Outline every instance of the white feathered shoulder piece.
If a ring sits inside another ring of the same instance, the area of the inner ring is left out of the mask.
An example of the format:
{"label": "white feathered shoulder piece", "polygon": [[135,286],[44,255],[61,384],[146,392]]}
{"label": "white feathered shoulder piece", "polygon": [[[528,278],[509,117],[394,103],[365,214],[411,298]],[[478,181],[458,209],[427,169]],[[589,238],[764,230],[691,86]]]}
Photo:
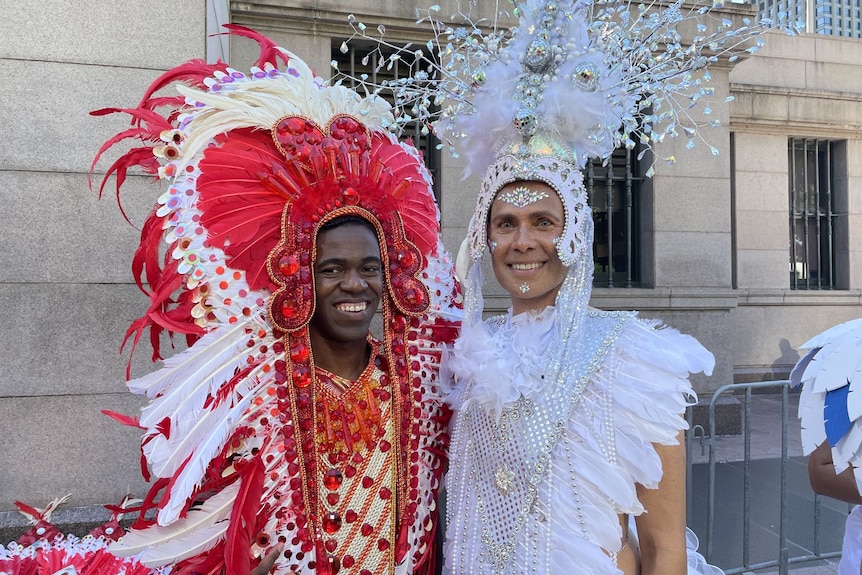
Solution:
{"label": "white feathered shoulder piece", "polygon": [[[859,468],[862,464],[862,317],[833,327],[819,334],[800,347],[809,350],[791,371],[790,378],[793,387],[802,386],[799,408],[799,416],[801,420],[803,449],[806,456],[826,440],[831,447],[836,472],[840,473],[849,467]],[[862,477],[857,473],[857,485],[862,493]]]}

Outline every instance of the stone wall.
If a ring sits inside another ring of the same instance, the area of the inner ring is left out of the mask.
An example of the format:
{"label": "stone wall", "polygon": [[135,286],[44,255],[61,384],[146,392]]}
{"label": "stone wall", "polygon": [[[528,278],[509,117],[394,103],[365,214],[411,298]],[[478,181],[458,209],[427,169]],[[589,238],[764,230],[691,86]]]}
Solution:
{"label": "stone wall", "polygon": [[[84,3],[49,0],[34,0],[7,7],[0,22],[0,135],[0,308],[3,316],[0,337],[0,511],[10,509],[16,498],[40,506],[57,496],[73,493],[70,506],[118,502],[129,489],[141,495],[138,430],[123,427],[100,413],[101,408],[135,414],[141,401],[124,390],[127,355],[118,351],[127,326],[146,309],[147,298],[133,284],[128,266],[140,232],[121,218],[110,187],[101,201],[88,185],[88,167],[104,140],[128,126],[127,117],[89,117],[90,110],[111,106],[135,106],[144,90],[161,72],[187,59],[204,57],[204,1],[153,0],[148,2],[97,0]],[[123,202],[131,220],[139,226],[161,191],[149,178],[130,176]],[[150,350],[143,344],[135,359],[135,374],[149,368]],[[100,163],[94,178],[97,183],[115,155]]]}
{"label": "stone wall", "polygon": [[[734,136],[735,190],[735,284],[738,300],[732,344],[735,376],[740,381],[785,377],[799,356],[797,348],[815,334],[835,324],[862,316],[862,44],[861,40],[809,34],[793,37],[771,32],[762,51],[734,68],[730,75],[730,92],[735,98],[730,107],[730,123]],[[835,188],[839,196],[837,210],[846,216],[846,227],[836,234],[839,286],[846,289],[826,291],[789,290],[789,257],[788,138],[813,138],[843,141],[838,155],[845,161],[837,163]]]}

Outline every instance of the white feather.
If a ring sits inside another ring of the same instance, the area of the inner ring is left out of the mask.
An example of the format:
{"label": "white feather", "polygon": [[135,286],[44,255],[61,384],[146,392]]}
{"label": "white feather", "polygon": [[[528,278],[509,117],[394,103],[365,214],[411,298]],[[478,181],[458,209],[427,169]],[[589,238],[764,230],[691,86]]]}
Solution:
{"label": "white feather", "polygon": [[172,388],[179,382],[184,382],[190,374],[205,366],[210,365],[221,358],[224,354],[224,350],[230,350],[239,342],[247,339],[244,329],[252,321],[245,321],[229,327],[219,327],[207,334],[188,349],[179,354],[165,360],[162,368],[157,371],[127,383],[128,389],[137,394],[145,394],[151,398],[156,397],[167,389]]}
{"label": "white feather", "polygon": [[826,344],[841,338],[844,334],[852,332],[857,332],[857,334],[862,335],[862,318],[858,318],[832,327],[818,334],[802,345],[801,344],[800,349],[811,349],[817,347],[822,347]]}
{"label": "white feather", "polygon": [[[176,378],[171,387],[142,410],[140,421],[143,426],[151,429],[167,417],[180,421],[185,421],[196,418],[201,411],[208,397],[216,392],[222,385],[233,377],[237,368],[246,368],[248,349],[247,345],[248,337],[244,332],[239,332],[235,342],[231,345],[226,342],[222,350],[211,351],[207,348],[201,350],[200,354],[217,353],[212,359],[185,374],[176,373]],[[272,337],[259,341],[271,349]]]}
{"label": "white feather", "polygon": [[266,382],[259,382],[255,390],[251,393],[246,394],[224,417],[221,421],[217,421],[215,426],[194,449],[191,457],[176,479],[171,491],[170,501],[161,509],[158,515],[159,524],[166,525],[171,523],[177,518],[183,507],[198,486],[213,459],[220,454],[227,440],[247,410],[250,402],[266,388]]}
{"label": "white feather", "polygon": [[149,567],[156,567],[178,562],[206,551],[214,547],[224,536],[228,527],[232,507],[240,486],[238,481],[211,497],[198,508],[190,510],[186,517],[175,522],[169,526],[154,525],[142,530],[130,530],[118,541],[110,545],[109,550],[115,555],[122,557],[138,556],[139,561]]}
{"label": "white feather", "polygon": [[854,422],[862,421],[862,392],[862,364],[860,364],[851,376],[850,385],[847,401],[847,411],[849,419]]}
{"label": "white feather", "polygon": [[226,84],[218,92],[207,92],[180,85],[176,89],[189,100],[206,105],[193,113],[195,121],[190,124],[191,130],[184,142],[178,170],[183,169],[216,135],[243,128],[272,129],[278,120],[289,115],[300,115],[315,121],[322,129],[330,118],[337,113],[348,114],[360,119],[367,126],[372,129],[384,128],[394,123],[390,105],[380,97],[373,95],[364,98],[354,91],[340,85],[325,86],[299,58],[290,54],[292,71],[263,82],[247,80]]}
{"label": "white feather", "polygon": [[828,343],[820,350],[809,364],[804,374],[813,379],[814,391],[831,391],[848,384],[862,363],[862,339],[852,334],[840,340]]}
{"label": "white feather", "polygon": [[862,446],[862,425],[853,425],[850,429],[836,444],[832,449],[833,461],[836,473],[839,474],[849,467],[852,461],[856,459],[856,455]]}

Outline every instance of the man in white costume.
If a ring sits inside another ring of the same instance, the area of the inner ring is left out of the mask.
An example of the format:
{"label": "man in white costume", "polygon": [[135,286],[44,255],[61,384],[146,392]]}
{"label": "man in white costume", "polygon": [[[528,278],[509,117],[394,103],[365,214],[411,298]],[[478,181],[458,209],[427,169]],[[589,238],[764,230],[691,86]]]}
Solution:
{"label": "man in white costume", "polygon": [[[447,480],[447,542],[445,546],[445,570],[450,573],[667,574],[686,573],[684,455],[681,438],[686,425],[682,415],[693,394],[687,378],[690,372],[711,372],[715,359],[696,340],[627,312],[603,312],[588,308],[592,279],[592,223],[580,172],[563,160],[533,151],[524,156],[503,154],[488,171],[470,230],[472,267],[466,282],[467,319],[449,362],[459,382],[450,400],[456,410]],[[496,278],[512,298],[509,313],[482,322],[481,264],[487,244]],[[629,532],[627,515],[636,516],[638,538]]]}

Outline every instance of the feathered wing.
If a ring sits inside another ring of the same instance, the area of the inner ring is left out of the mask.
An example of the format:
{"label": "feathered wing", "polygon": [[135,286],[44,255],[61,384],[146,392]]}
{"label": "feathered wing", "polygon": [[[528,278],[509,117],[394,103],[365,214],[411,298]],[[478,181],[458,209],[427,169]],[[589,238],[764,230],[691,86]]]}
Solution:
{"label": "feathered wing", "polygon": [[[824,441],[828,441],[832,449],[833,461],[838,474],[849,467],[862,467],[862,317],[833,327],[819,334],[800,347],[809,350],[799,361],[791,373],[790,379],[794,386],[802,385],[799,407],[799,416],[802,426],[803,451],[807,456]],[[857,477],[857,482],[862,493],[862,484]]]}
{"label": "feathered wing", "polygon": [[145,429],[143,450],[155,476],[168,479],[170,487],[159,503],[158,523],[163,526],[172,524],[182,515],[195,493],[206,483],[208,471],[222,466],[219,460],[227,443],[239,428],[247,425],[249,406],[271,380],[272,346],[275,341],[269,330],[264,329],[263,317],[254,315],[244,320],[218,327],[180,354],[166,361],[161,370],[129,383],[130,390],[154,398],[143,411],[140,422]]}
{"label": "feathered wing", "polygon": [[145,565],[155,567],[171,564],[192,557],[215,547],[225,536],[236,496],[240,489],[240,483],[236,482],[214,495],[199,507],[190,510],[185,518],[179,520],[168,526],[153,526],[140,530],[130,530],[121,539],[110,546],[110,551],[116,555],[123,557],[137,556],[139,561]]}

